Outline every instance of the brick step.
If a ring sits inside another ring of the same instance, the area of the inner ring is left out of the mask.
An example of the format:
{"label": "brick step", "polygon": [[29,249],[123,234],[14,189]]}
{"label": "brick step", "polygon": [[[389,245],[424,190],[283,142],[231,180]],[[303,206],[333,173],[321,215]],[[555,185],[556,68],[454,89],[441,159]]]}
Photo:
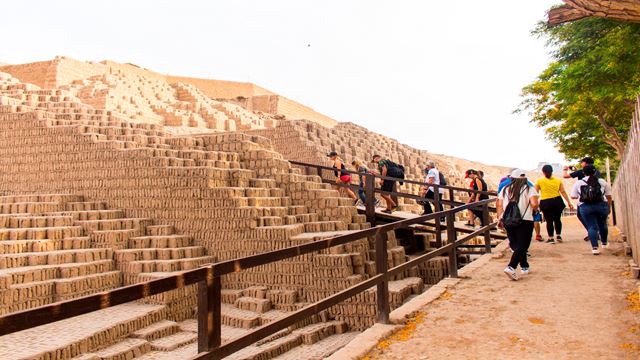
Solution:
{"label": "brick step", "polygon": [[148,218],[125,218],[121,219],[88,220],[82,220],[76,221],[76,225],[81,226],[86,232],[109,230],[116,230],[139,229],[144,233],[144,229],[148,226],[153,224],[153,220]]}
{"label": "brick step", "polygon": [[292,205],[287,208],[288,210],[288,215],[297,215],[308,214],[309,212],[307,206],[301,205]]}
{"label": "brick step", "polygon": [[115,249],[122,249],[127,248],[130,243],[130,239],[143,235],[145,229],[139,228],[132,228],[134,229],[112,230],[99,230],[90,232],[91,246],[96,248],[107,247]]}
{"label": "brick step", "polygon": [[122,272],[118,271],[111,271],[108,272],[55,280],[55,301],[62,301],[116,288],[121,287],[123,284]]}
{"label": "brick step", "polygon": [[206,248],[199,246],[188,246],[190,247],[168,248],[143,248],[115,250],[115,258],[117,262],[127,262],[145,260],[166,260],[190,258],[206,256]]}
{"label": "brick step", "polygon": [[[116,339],[124,339],[132,333],[161,320],[166,316],[166,306],[134,303],[128,303],[87,314],[7,335],[3,337],[4,346],[0,348],[0,358],[5,359],[21,358],[26,359],[51,359],[72,358],[80,356],[84,353],[95,353],[113,345]],[[85,359],[96,359],[93,357],[85,357]],[[24,346],[26,341],[31,346]]]}
{"label": "brick step", "polygon": [[54,212],[64,210],[65,206],[64,204],[57,202],[18,202],[16,203],[6,203],[0,204],[0,214],[26,214],[24,213],[35,214],[41,213]]}
{"label": "brick step", "polygon": [[156,235],[152,236],[144,236],[134,237],[129,239],[129,248],[175,248],[188,247],[193,245],[193,238],[189,236],[185,235]]}
{"label": "brick step", "polygon": [[73,237],[62,239],[17,240],[8,240],[0,241],[0,254],[52,251],[59,250],[84,249],[90,247],[90,238],[88,237]]}
{"label": "brick step", "polygon": [[80,202],[84,200],[84,197],[80,195],[66,194],[38,194],[34,195],[12,195],[0,196],[0,204],[16,203],[35,202],[52,202],[56,203],[67,202]]}
{"label": "brick step", "polygon": [[82,227],[78,226],[61,226],[57,227],[42,227],[20,228],[8,228],[0,229],[0,240],[29,240],[52,239],[60,239],[72,237],[79,237],[84,235]]}
{"label": "brick step", "polygon": [[265,216],[263,217],[259,217],[257,220],[257,226],[280,226],[285,224],[285,222],[282,217],[272,216]]}
{"label": "brick step", "polygon": [[256,179],[251,179],[250,178],[249,183],[251,187],[264,188],[276,188],[276,181],[273,179],[263,178],[265,179],[260,179],[254,178]]}
{"label": "brick step", "polygon": [[344,223],[340,221],[318,221],[312,222],[304,223],[305,232],[322,232],[339,231],[348,230],[348,226]]}
{"label": "brick step", "polygon": [[131,338],[127,338],[113,345],[93,353],[87,353],[72,359],[75,360],[128,360],[139,357],[151,351],[151,346],[149,342],[143,339]]}
{"label": "brick step", "polygon": [[249,329],[253,328],[260,325],[261,323],[260,315],[254,312],[245,310],[239,309],[233,305],[222,303],[221,306],[221,320],[222,324],[228,326],[236,328]]}
{"label": "brick step", "polygon": [[314,213],[309,213],[307,214],[301,214],[295,215],[295,218],[298,223],[307,223],[318,222],[318,214]]}
{"label": "brick step", "polygon": [[49,265],[71,263],[89,262],[101,260],[111,260],[113,257],[113,250],[109,248],[94,248],[92,249],[63,250],[40,252],[24,253],[8,254],[0,255],[0,268],[11,268],[28,266]]}
{"label": "brick step", "polygon": [[74,224],[74,220],[72,216],[39,215],[37,216],[21,216],[0,218],[0,222],[5,219],[5,228],[33,228],[56,227],[73,226]]}
{"label": "brick step", "polygon": [[4,277],[8,279],[7,285],[18,284],[23,284],[31,282],[43,281],[64,278],[68,278],[96,274],[113,271],[115,267],[113,260],[101,260],[97,261],[82,263],[74,263],[54,265],[46,265],[30,266],[4,269],[0,270],[0,277]]}
{"label": "brick step", "polygon": [[175,229],[173,225],[148,225],[150,226],[146,226],[146,235],[151,236],[156,236],[171,235],[175,234]]}
{"label": "brick step", "polygon": [[146,260],[134,261],[123,263],[121,267],[123,271],[129,274],[149,273],[158,272],[171,272],[189,270],[202,266],[202,265],[215,262],[214,256],[203,256],[202,257],[166,260]]}
{"label": "brick step", "polygon": [[79,221],[92,220],[96,220],[117,219],[125,217],[125,212],[122,210],[117,209],[113,210],[89,210],[67,211],[49,213],[45,213],[45,215],[52,215],[71,216],[75,220]]}
{"label": "brick step", "polygon": [[131,334],[131,337],[142,339],[147,341],[151,341],[159,339],[180,332],[180,328],[177,322],[167,320],[163,320],[149,326],[139,330]]}
{"label": "brick step", "polygon": [[198,338],[198,334],[193,332],[188,332],[182,331],[150,342],[152,349],[158,351],[172,351],[180,347],[196,342]]}
{"label": "brick step", "polygon": [[64,210],[69,211],[76,211],[97,210],[106,210],[107,208],[106,202],[100,201],[94,202],[70,202],[64,203]]}
{"label": "brick step", "polygon": [[194,166],[199,166],[226,169],[237,169],[241,168],[241,163],[234,161],[212,160],[204,159],[202,160],[195,160]]}

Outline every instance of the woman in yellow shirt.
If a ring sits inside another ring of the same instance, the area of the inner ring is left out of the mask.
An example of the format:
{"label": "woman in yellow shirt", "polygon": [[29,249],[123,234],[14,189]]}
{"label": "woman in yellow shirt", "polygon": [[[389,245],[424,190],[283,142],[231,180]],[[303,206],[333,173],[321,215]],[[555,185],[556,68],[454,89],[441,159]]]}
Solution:
{"label": "woman in yellow shirt", "polygon": [[[564,188],[562,180],[552,176],[553,168],[549,165],[545,165],[542,169],[544,177],[537,180],[535,184],[535,188],[540,194],[540,208],[544,215],[548,236],[547,243],[554,244],[562,241],[561,233],[562,227],[561,217],[566,204],[562,200],[563,197],[571,210],[573,206]],[[554,230],[555,229],[556,236],[554,240]]]}

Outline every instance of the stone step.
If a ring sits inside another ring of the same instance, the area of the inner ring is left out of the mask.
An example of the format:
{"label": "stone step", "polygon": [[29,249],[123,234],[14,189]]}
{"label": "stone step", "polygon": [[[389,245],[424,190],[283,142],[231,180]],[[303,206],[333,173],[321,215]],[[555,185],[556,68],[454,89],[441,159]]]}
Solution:
{"label": "stone step", "polygon": [[77,211],[98,210],[106,210],[107,208],[106,202],[100,201],[96,201],[94,202],[72,202],[64,203],[63,205],[65,211]]}
{"label": "stone step", "polygon": [[88,210],[68,211],[45,213],[45,215],[52,215],[71,216],[75,220],[81,221],[90,220],[96,220],[117,219],[125,217],[125,211],[116,209],[114,210]]}
{"label": "stone step", "polygon": [[167,320],[163,320],[149,326],[139,330],[131,334],[132,337],[137,338],[143,339],[147,341],[151,341],[159,339],[167,336],[172,335],[180,331],[180,328],[177,322]]}
{"label": "stone step", "polygon": [[168,260],[149,260],[133,261],[125,263],[119,265],[123,271],[129,274],[161,272],[171,272],[189,270],[197,268],[205,264],[213,263],[215,261],[214,257],[208,256],[204,256],[202,257]]}
{"label": "stone step", "polygon": [[109,260],[113,259],[113,250],[109,248],[94,248],[92,249],[62,250],[41,252],[21,253],[0,255],[0,269],[5,268],[10,268],[41,265],[50,265],[70,263],[91,262],[101,260]]}
{"label": "stone step", "polygon": [[76,225],[81,226],[86,232],[110,230],[140,229],[144,233],[146,226],[152,225],[153,223],[152,219],[144,218],[126,218],[122,219],[115,219],[93,220],[84,220],[76,221]]}
{"label": "stone step", "polygon": [[175,234],[175,229],[173,225],[150,225],[146,227],[146,235],[151,236],[156,236],[171,235]]}
{"label": "stone step", "polygon": [[88,237],[73,237],[62,239],[18,240],[8,240],[0,241],[0,254],[52,251],[59,250],[84,249],[90,247],[90,238]]}
{"label": "stone step", "polygon": [[145,260],[168,260],[201,257],[206,255],[206,248],[199,246],[188,246],[190,247],[170,248],[157,248],[131,249],[115,250],[115,259],[119,262],[125,262]]}
{"label": "stone step", "polygon": [[0,229],[0,240],[28,240],[51,239],[62,239],[72,237],[79,237],[84,235],[82,227],[78,226],[61,226],[57,227],[42,227],[20,228],[8,228]]}
{"label": "stone step", "polygon": [[160,320],[166,316],[166,308],[161,305],[156,305],[133,303],[129,303],[97,311],[49,324],[2,336],[2,347],[0,347],[0,359],[67,359],[89,352],[94,352],[112,345],[114,340],[126,338],[129,334]]}
{"label": "stone step", "polygon": [[101,260],[97,261],[82,263],[76,263],[53,265],[45,265],[10,268],[0,270],[0,277],[4,277],[9,278],[8,285],[50,280],[61,278],[69,278],[107,272],[114,270],[114,264],[113,260]]}
{"label": "stone step", "polygon": [[196,342],[198,338],[198,334],[193,332],[186,332],[182,331],[150,342],[152,350],[163,351],[172,351],[180,347]]}
{"label": "stone step", "polygon": [[346,224],[340,221],[319,221],[315,222],[304,223],[305,232],[324,232],[337,231],[348,230]]}
{"label": "stone step", "polygon": [[122,272],[117,271],[108,272],[55,280],[55,301],[62,301],[87,295],[94,293],[116,288],[122,286],[123,282],[122,276]]}
{"label": "stone step", "polygon": [[5,225],[0,227],[13,228],[34,228],[57,227],[74,226],[74,221],[73,217],[69,216],[39,215],[41,216],[27,216],[5,217],[0,217],[0,224]]}
{"label": "stone step", "polygon": [[14,203],[35,202],[79,202],[84,200],[83,196],[79,195],[67,194],[38,194],[36,195],[12,195],[0,196],[0,204]]}
{"label": "stone step", "polygon": [[156,236],[142,236],[136,237],[129,239],[129,248],[174,248],[187,247],[192,246],[193,242],[193,238],[189,236],[185,235],[160,235]]}

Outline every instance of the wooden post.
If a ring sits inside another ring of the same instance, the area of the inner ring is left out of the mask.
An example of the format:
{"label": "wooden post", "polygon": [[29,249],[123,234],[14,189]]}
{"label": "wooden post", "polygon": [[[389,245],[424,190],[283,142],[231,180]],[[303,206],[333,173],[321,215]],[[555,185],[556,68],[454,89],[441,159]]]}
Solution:
{"label": "wooden post", "polygon": [[[441,235],[442,229],[441,224],[440,217],[434,219],[435,223],[436,237],[436,248],[438,248],[442,246],[442,233]],[[436,212],[440,211],[441,197],[440,199],[439,186],[434,184],[433,188],[434,190],[434,208],[435,206],[434,212]]]}
{"label": "wooden post", "polygon": [[454,208],[456,206],[453,204],[454,198],[454,191],[453,189],[449,189],[449,201],[451,202],[450,207],[450,208]]}
{"label": "wooden post", "polygon": [[206,352],[218,347],[221,345],[221,284],[220,277],[213,277],[213,267],[210,267],[207,274],[207,279],[202,281],[198,282],[198,352]]}
{"label": "wooden post", "polygon": [[[446,217],[447,229],[447,243],[451,244],[456,241],[456,232],[454,227],[455,219],[454,211],[447,213]],[[449,252],[449,276],[453,278],[458,278],[457,267],[457,248],[453,246]]]}
{"label": "wooden post", "polygon": [[384,281],[377,285],[377,319],[378,323],[389,324],[389,316],[390,310],[388,288],[388,278],[386,274],[388,265],[387,246],[387,237],[386,233],[383,234],[379,232],[376,235],[375,255],[376,265],[376,270],[377,274],[385,274]]}
{"label": "wooden post", "polygon": [[366,174],[365,179],[365,195],[366,201],[365,206],[365,210],[367,220],[371,225],[372,227],[376,226],[375,203],[375,176],[372,174]]}
{"label": "wooden post", "polygon": [[[490,229],[487,229],[484,234],[485,249],[485,253],[491,253],[492,249],[491,244],[491,240]],[[486,226],[487,225],[491,223],[488,207],[488,203],[486,203],[482,205],[483,222]]]}

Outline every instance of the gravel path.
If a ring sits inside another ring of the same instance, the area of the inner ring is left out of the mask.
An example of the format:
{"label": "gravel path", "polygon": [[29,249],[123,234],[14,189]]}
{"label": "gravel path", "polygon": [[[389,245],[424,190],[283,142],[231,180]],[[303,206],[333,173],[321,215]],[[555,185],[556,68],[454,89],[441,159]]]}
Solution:
{"label": "gravel path", "polygon": [[588,244],[582,240],[586,233],[574,217],[565,220],[564,243],[553,245],[535,242],[531,249],[531,274],[516,282],[508,279],[502,272],[511,253],[507,250],[504,258],[493,259],[438,300],[424,308],[424,318],[407,339],[397,336],[383,342],[368,356],[372,359],[640,359],[640,311],[629,308],[627,296],[632,290],[638,291],[637,281],[630,279],[626,257],[621,256],[621,244],[616,243],[600,256],[592,255]]}

